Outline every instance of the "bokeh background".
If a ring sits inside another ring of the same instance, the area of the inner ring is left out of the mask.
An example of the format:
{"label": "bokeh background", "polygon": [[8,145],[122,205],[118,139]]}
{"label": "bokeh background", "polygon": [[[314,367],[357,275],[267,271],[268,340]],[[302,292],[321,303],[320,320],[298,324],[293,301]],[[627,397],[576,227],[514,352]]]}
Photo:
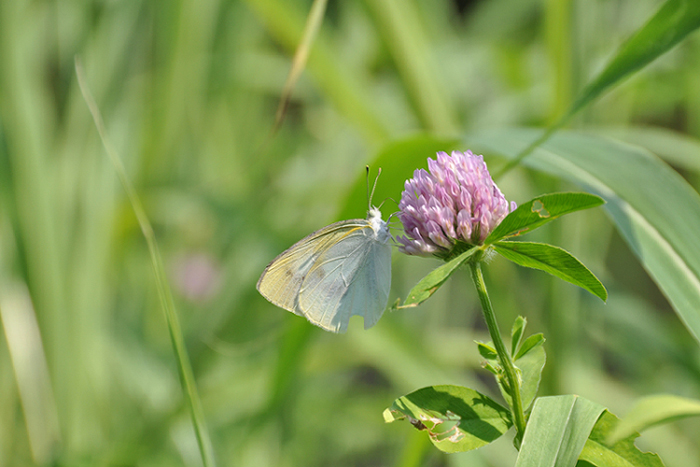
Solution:
{"label": "bokeh background", "polygon": [[[273,136],[274,114],[312,2],[308,0],[0,0],[0,337],[0,465],[120,466],[201,465],[144,237],[101,143],[77,84],[73,57],[80,55],[89,85],[103,113],[108,135],[121,157],[154,227],[168,275],[219,466],[512,466],[516,453],[507,438],[472,453],[444,455],[408,423],[384,424],[381,413],[398,396],[430,384],[464,384],[500,398],[472,342],[488,339],[468,274],[458,274],[422,307],[388,313],[368,332],[353,318],[348,334],[331,335],[264,301],[254,286],[266,263],[295,241],[335,219],[365,216],[364,169],[387,147],[407,137],[429,157],[440,143],[474,130],[512,126],[545,126],[559,117],[620,44],[658,9],[660,0],[330,0],[319,35],[280,129]],[[539,395],[576,393],[602,404],[621,417],[637,397],[661,391],[698,398],[700,375],[698,346],[600,209],[571,215],[540,230],[528,238],[560,245],[578,256],[609,288],[608,304],[538,271],[522,270],[497,257],[486,267],[487,283],[504,333],[518,314],[528,317],[528,331],[545,333],[548,361]],[[700,139],[700,39],[696,33],[578,115],[569,126],[604,131],[653,146],[696,187]],[[699,465],[700,423],[688,420],[646,432],[637,445],[659,452],[669,466]],[[497,181],[508,199],[522,202],[542,193],[578,188],[521,167]],[[439,262],[394,253],[392,302]],[[403,173],[383,172],[375,201],[399,197]],[[382,207],[386,217],[397,207],[388,199]],[[485,153],[494,168],[503,162]]]}

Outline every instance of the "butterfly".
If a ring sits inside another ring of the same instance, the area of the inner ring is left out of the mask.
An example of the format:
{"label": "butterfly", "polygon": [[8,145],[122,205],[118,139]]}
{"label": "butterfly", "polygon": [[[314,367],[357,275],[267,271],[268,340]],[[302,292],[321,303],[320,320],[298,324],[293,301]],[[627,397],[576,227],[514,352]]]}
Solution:
{"label": "butterfly", "polygon": [[276,257],[264,270],[257,284],[257,290],[271,303],[308,319],[311,323],[331,332],[342,333],[346,331],[350,317],[354,315],[363,316],[365,330],[374,326],[381,316],[387,305],[391,280],[391,236],[387,222],[382,221],[380,209],[371,206],[368,212],[368,218],[347,220],[329,225],[307,236]]}

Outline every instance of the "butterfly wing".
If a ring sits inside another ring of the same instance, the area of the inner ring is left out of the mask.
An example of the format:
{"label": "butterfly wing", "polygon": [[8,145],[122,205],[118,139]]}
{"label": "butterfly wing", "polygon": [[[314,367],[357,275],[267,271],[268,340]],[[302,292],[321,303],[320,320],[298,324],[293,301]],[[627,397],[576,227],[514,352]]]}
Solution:
{"label": "butterfly wing", "polygon": [[264,270],[256,286],[257,290],[269,301],[275,305],[299,315],[304,315],[299,307],[298,299],[299,293],[305,278],[320,256],[342,240],[349,231],[367,224],[366,220],[359,219],[336,222],[309,235],[293,245],[273,260]]}
{"label": "butterfly wing", "polygon": [[368,221],[361,221],[361,225],[347,226],[343,231],[343,236],[319,255],[309,269],[299,290],[298,299],[299,309],[310,322],[332,332],[345,332],[351,315],[363,315],[365,329],[372,327],[381,316],[387,304],[391,278],[391,248],[388,242],[378,240]]}

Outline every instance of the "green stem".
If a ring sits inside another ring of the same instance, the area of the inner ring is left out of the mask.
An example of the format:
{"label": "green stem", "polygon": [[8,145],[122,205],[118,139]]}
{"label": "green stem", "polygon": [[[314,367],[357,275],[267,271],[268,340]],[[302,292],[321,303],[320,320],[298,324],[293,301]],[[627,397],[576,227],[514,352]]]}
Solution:
{"label": "green stem", "polygon": [[501,336],[493,309],[488,294],[482,272],[480,261],[469,262],[473,281],[477,290],[482,307],[484,316],[488,329],[501,363],[504,369],[506,378],[511,389],[512,404],[511,408],[517,432],[516,439],[518,445],[524,433],[526,424],[517,376],[512,358],[510,354],[507,350]]}

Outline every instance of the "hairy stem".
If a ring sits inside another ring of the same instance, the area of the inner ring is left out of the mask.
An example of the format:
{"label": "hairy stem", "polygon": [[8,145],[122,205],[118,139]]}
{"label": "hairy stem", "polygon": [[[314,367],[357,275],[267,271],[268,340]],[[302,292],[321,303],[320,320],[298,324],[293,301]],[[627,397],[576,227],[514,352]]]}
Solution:
{"label": "hairy stem", "polygon": [[510,354],[507,350],[501,337],[496,319],[485,284],[481,268],[481,262],[476,261],[469,263],[473,281],[477,290],[482,307],[485,320],[491,337],[503,368],[511,390],[512,405],[511,409],[517,432],[516,437],[516,445],[519,445],[525,430],[525,419],[518,381],[513,361]]}

